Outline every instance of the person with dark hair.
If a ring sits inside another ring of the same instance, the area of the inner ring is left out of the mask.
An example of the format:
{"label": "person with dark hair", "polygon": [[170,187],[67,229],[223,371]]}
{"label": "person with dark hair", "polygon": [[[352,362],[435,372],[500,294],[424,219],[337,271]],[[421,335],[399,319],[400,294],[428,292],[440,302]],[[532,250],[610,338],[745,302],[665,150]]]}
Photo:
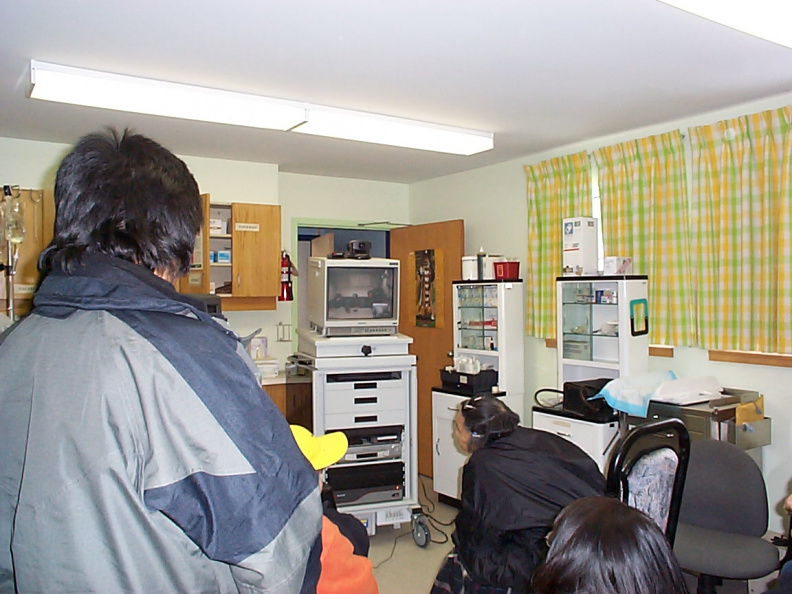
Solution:
{"label": "person with dark hair", "polygon": [[462,507],[455,520],[454,549],[441,567],[432,590],[434,594],[468,592],[491,593],[528,592],[535,567],[542,561],[547,550],[545,538],[560,510],[575,499],[604,494],[605,480],[591,457],[569,441],[550,433],[518,426],[519,417],[497,396],[479,395],[464,401],[455,417],[454,433],[460,449],[472,454],[463,468],[461,501]]}
{"label": "person with dark hair", "polygon": [[256,381],[253,364],[237,336],[195,300],[176,292],[172,283],[188,271],[196,236],[202,223],[202,206],[197,184],[184,162],[152,140],[136,134],[111,132],[84,136],[64,159],[56,173],[54,238],[38,259],[43,276],[31,313],[0,336],[0,592],[314,592],[320,571],[322,508],[315,471],[298,449],[287,422]]}
{"label": "person with dark hair", "polygon": [[601,593],[624,594],[688,594],[681,570],[666,537],[653,520],[640,511],[614,498],[591,497],[577,500],[565,507],[558,516],[548,538],[550,546],[546,561],[537,569],[534,580],[534,591],[538,594],[597,594]]}

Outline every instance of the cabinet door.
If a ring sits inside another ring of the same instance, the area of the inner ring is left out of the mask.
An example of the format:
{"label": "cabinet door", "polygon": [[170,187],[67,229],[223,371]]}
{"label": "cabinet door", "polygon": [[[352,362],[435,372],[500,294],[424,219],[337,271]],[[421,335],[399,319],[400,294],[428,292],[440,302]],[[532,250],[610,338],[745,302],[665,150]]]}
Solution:
{"label": "cabinet door", "polygon": [[209,237],[209,194],[201,194],[202,208],[204,222],[196,239],[190,271],[187,275],[179,280],[179,292],[187,294],[205,294],[210,292],[210,271],[209,252],[210,248]]}
{"label": "cabinet door", "polygon": [[453,427],[454,419],[460,403],[465,400],[465,397],[437,392],[432,392],[433,455],[433,487],[436,492],[459,500],[461,496],[461,479],[462,469],[468,457],[457,449],[453,436]]}
{"label": "cabinet door", "polygon": [[230,231],[232,238],[232,296],[237,297],[277,297],[280,293],[280,256],[281,236],[280,205],[233,203],[231,220],[232,224]]}
{"label": "cabinet door", "polygon": [[[34,292],[39,280],[39,274],[37,266],[39,253],[52,241],[54,218],[54,203],[52,190],[15,189],[13,194],[20,193],[15,199],[18,200],[23,210],[23,227],[25,231],[25,238],[18,246],[18,255],[14,280],[15,316],[23,315],[30,309]],[[0,299],[4,301],[3,314],[7,308],[6,297],[6,277],[4,272],[0,272]],[[0,245],[0,263],[8,263],[8,243],[4,240]]]}

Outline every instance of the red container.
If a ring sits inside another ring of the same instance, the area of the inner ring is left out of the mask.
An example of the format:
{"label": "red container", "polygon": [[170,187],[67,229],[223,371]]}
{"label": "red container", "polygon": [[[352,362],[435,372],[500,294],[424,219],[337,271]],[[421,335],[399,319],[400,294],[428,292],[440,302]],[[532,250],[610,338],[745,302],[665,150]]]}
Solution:
{"label": "red container", "polygon": [[519,280],[519,261],[500,261],[493,264],[495,279],[498,280]]}

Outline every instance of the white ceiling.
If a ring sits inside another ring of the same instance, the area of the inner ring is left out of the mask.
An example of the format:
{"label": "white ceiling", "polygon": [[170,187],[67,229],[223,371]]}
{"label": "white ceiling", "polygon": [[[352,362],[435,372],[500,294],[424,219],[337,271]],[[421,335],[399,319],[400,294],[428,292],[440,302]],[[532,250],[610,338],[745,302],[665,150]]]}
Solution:
{"label": "white ceiling", "polygon": [[[758,99],[792,91],[792,51],[677,10],[654,0],[197,0],[0,0],[0,136],[66,143],[106,125],[129,127],[152,137],[179,154],[279,164],[281,171],[408,183],[490,165],[591,138],[675,120]],[[278,132],[144,116],[28,100],[29,59],[110,72],[237,91],[495,132],[495,150],[464,157]]]}

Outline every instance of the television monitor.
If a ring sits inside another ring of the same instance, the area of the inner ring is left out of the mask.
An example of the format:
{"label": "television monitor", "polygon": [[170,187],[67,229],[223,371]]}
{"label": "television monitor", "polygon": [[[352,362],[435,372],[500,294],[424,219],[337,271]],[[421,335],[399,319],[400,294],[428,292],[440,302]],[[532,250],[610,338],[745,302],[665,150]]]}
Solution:
{"label": "television monitor", "polygon": [[399,260],[381,258],[359,259],[339,259],[311,257],[308,262],[308,316],[311,329],[324,336],[389,335],[397,334],[398,315]]}

